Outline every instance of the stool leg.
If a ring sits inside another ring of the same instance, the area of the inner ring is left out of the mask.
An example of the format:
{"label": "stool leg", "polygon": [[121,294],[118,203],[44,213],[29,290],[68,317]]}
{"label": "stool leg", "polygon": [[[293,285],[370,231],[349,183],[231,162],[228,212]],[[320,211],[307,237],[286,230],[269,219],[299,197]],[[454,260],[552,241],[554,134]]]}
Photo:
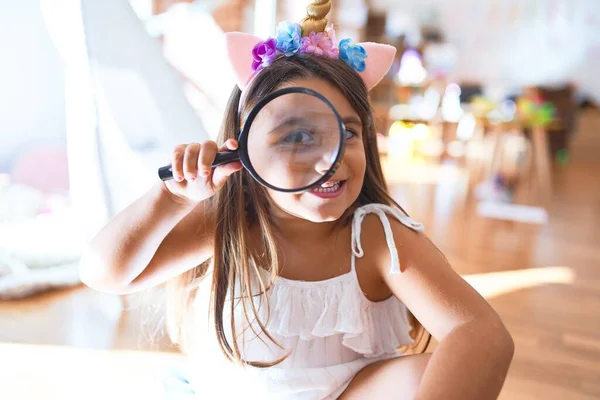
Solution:
{"label": "stool leg", "polygon": [[542,127],[534,127],[532,130],[532,141],[534,161],[537,181],[539,188],[539,193],[544,204],[548,199],[551,193],[552,184],[551,179],[550,162],[551,156],[549,151],[547,133],[546,129]]}

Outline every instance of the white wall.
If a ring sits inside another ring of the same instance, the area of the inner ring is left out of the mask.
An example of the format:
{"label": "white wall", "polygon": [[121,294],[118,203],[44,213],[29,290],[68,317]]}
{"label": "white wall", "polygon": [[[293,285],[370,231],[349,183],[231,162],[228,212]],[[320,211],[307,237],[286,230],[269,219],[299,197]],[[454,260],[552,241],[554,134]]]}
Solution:
{"label": "white wall", "polygon": [[419,28],[415,21],[427,21],[441,27],[445,37],[457,50],[458,62],[450,78],[459,81],[477,81],[491,87],[521,87],[525,85],[561,85],[568,82],[575,83],[581,92],[593,96],[600,102],[600,76],[597,72],[600,68],[600,0],[387,0],[372,0],[371,4],[389,12],[387,31],[398,34],[400,32],[413,33]]}
{"label": "white wall", "polygon": [[0,171],[5,170],[18,154],[19,150],[28,144],[44,141],[54,141],[65,143],[64,84],[64,72],[62,62],[46,30],[42,17],[38,0],[0,0]]}

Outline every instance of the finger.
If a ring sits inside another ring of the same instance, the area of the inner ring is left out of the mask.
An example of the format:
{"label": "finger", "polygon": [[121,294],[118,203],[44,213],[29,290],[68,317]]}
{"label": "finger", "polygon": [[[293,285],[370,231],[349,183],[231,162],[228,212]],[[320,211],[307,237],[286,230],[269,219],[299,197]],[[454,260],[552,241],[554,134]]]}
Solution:
{"label": "finger", "polygon": [[201,150],[201,145],[198,143],[193,143],[186,146],[183,164],[184,175],[186,180],[191,181],[195,180],[197,176],[198,172],[198,160],[199,154]]}
{"label": "finger", "polygon": [[237,161],[229,163],[217,167],[213,173],[212,180],[213,186],[216,190],[222,187],[228,178],[230,176],[237,171],[241,170],[243,167],[240,161]]}
{"label": "finger", "polygon": [[184,178],[183,167],[183,163],[184,153],[187,145],[183,144],[175,147],[171,155],[171,164],[173,177],[177,182],[181,182]]}
{"label": "finger", "polygon": [[212,163],[214,162],[217,151],[217,146],[215,142],[211,141],[206,141],[208,142],[203,143],[198,161],[198,166],[200,174],[204,177],[209,176],[212,169]]}
{"label": "finger", "polygon": [[233,139],[228,139],[219,149],[220,152],[225,151],[232,151],[237,150],[238,146],[238,144],[237,140]]}

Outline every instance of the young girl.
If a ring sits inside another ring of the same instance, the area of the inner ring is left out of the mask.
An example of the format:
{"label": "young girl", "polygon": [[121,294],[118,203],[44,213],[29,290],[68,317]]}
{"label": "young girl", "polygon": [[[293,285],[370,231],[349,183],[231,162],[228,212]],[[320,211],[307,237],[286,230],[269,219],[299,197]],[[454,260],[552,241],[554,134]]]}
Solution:
{"label": "young girl", "polygon": [[[302,24],[280,24],[277,38],[265,41],[239,33],[227,35],[228,50],[239,81],[230,99],[219,140],[222,150],[236,150],[239,127],[256,101],[277,89],[295,85],[312,89],[328,98],[343,118],[346,126],[346,147],[342,163],[328,183],[301,193],[280,193],[259,185],[238,162],[210,168],[219,147],[214,141],[177,146],[171,156],[174,180],[157,183],[150,191],[113,219],[94,239],[81,260],[81,278],[89,287],[108,292],[130,294],[168,281],[170,334],[188,355],[192,365],[190,378],[195,392],[206,397],[264,399],[495,399],[503,384],[513,353],[513,342],[496,313],[452,268],[424,234],[422,225],[408,217],[387,192],[376,146],[376,139],[368,92],[386,73],[393,60],[394,48],[372,43],[356,44],[344,39],[337,46],[333,30],[325,25],[330,3],[321,1]],[[429,331],[439,343],[433,354],[422,354],[428,342]]]}

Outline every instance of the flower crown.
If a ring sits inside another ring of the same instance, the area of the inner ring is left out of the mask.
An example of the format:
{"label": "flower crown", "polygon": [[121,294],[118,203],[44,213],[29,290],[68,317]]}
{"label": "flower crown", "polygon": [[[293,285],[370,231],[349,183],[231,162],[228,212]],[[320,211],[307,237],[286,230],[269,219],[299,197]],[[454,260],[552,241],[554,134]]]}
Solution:
{"label": "flower crown", "polygon": [[307,36],[300,24],[287,22],[281,22],[278,26],[276,36],[264,40],[253,35],[239,32],[230,32],[225,34],[225,41],[230,62],[239,87],[243,91],[252,79],[261,71],[272,63],[278,55],[292,56],[296,54],[312,54],[344,61],[360,75],[369,91],[376,86],[387,73],[393,62],[396,51],[395,47],[383,44],[368,42],[355,44],[351,39],[346,38],[337,43],[335,31],[331,24],[325,26],[324,31],[315,32],[311,30]]}
{"label": "flower crown", "polygon": [[278,55],[283,54],[288,57],[297,54],[311,54],[328,57],[334,59],[341,59],[357,72],[365,72],[367,53],[363,46],[353,43],[351,39],[343,39],[337,45],[335,31],[332,24],[328,25],[323,33],[311,31],[308,35],[304,35],[301,25],[297,23],[282,22],[278,25],[276,38],[271,37],[256,44],[252,51],[253,58],[252,69],[256,72],[271,64]]}

